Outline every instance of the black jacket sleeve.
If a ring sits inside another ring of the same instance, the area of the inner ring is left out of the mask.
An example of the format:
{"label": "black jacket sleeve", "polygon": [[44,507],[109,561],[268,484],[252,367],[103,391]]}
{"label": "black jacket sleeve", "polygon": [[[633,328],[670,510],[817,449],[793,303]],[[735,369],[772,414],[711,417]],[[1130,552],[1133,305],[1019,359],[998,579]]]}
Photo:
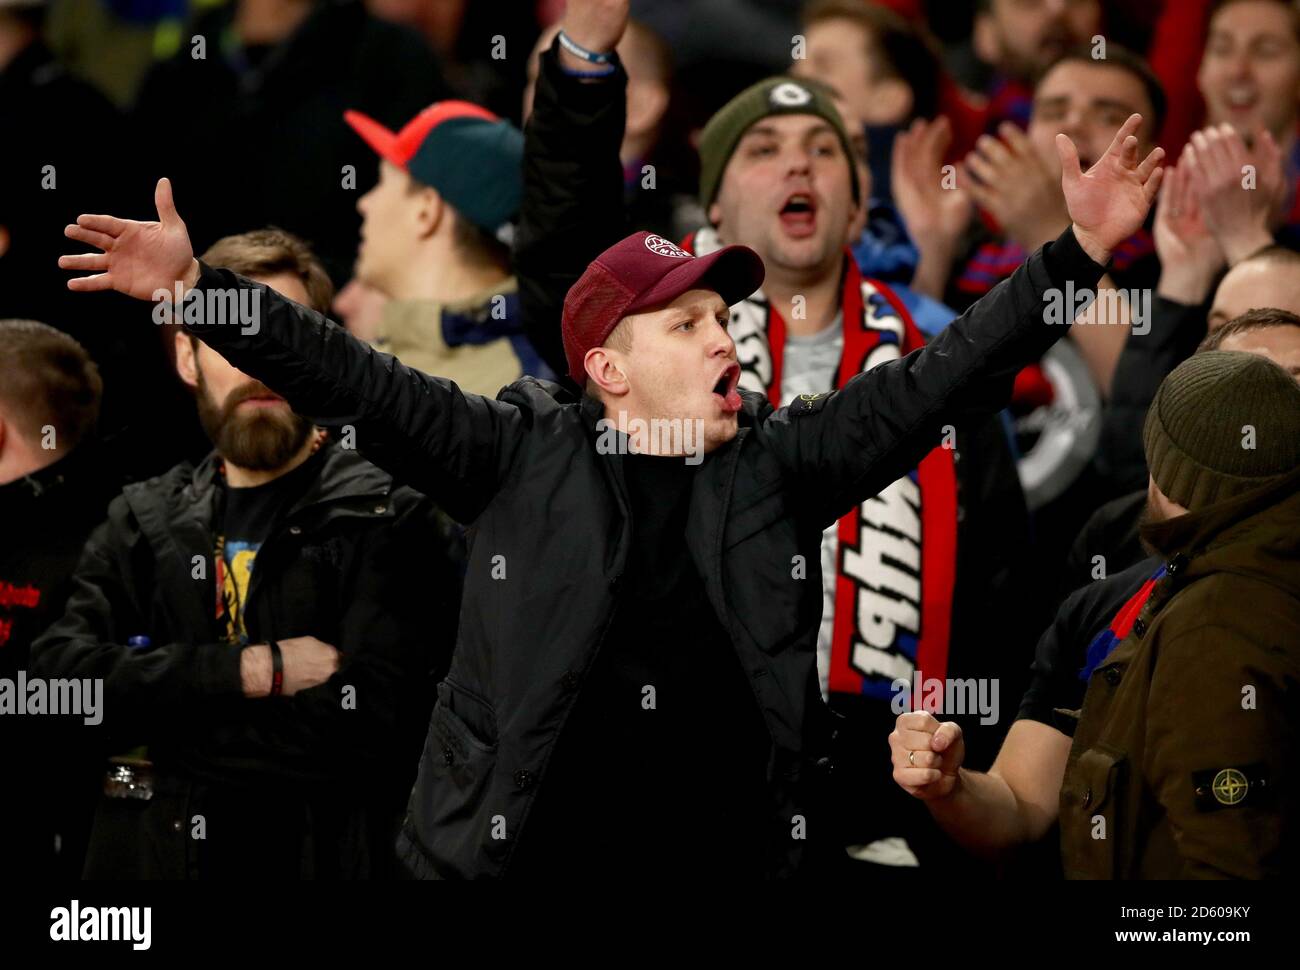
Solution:
{"label": "black jacket sleeve", "polygon": [[526,333],[543,360],[559,375],[568,374],[561,334],[561,317],[565,295],[593,259],[621,238],[625,226],[622,173],[619,152],[625,126],[627,76],[615,57],[616,72],[605,79],[584,80],[566,74],[558,63],[558,40],[541,57],[532,113],[525,129],[524,188],[515,252],[515,263]]}
{"label": "black jacket sleeve", "polygon": [[1150,331],[1131,330],[1117,364],[1109,405],[1103,410],[1101,436],[1095,466],[1106,483],[1108,497],[1144,488],[1148,477],[1142,434],[1146,413],[1161,382],[1179,364],[1191,356],[1206,332],[1207,307],[1186,305],[1157,296],[1154,301]]}
{"label": "black jacket sleeve", "polygon": [[172,724],[189,719],[197,705],[242,697],[239,652],[217,643],[168,642],[142,651],[126,644],[130,636],[149,633],[149,599],[153,585],[139,569],[137,561],[150,553],[122,498],[113,502],[108,519],[90,537],[72,579],[72,590],[64,614],[31,646],[31,672],[44,678],[91,678],[103,680],[106,723],[114,725],[147,723]]}
{"label": "black jacket sleeve", "polygon": [[[317,312],[289,300],[264,285],[202,263],[199,281],[177,310],[187,330],[204,341],[236,367],[286,398],[294,410],[330,427],[353,426],[357,449],[400,481],[426,494],[458,521],[471,522],[488,505],[508,473],[523,432],[524,416],[513,405],[461,391],[454,382],[424,374],[358,340]],[[251,323],[233,316],[231,306],[251,308]]]}
{"label": "black jacket sleeve", "polygon": [[1071,229],[1067,229],[919,350],[854,377],[839,392],[777,410],[764,422],[765,437],[793,478],[793,488],[801,493],[802,503],[824,527],[908,471],[940,441],[944,424],[964,426],[998,411],[1009,402],[1015,375],[1067,333],[1066,326],[1048,323],[1044,316],[1044,295],[1073,281],[1076,289],[1094,289],[1104,270],[1081,249]]}

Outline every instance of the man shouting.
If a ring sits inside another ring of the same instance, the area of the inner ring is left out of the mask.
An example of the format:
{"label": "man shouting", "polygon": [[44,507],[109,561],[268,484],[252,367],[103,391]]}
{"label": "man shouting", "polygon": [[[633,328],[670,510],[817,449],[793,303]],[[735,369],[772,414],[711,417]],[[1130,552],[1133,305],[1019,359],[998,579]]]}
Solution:
{"label": "man shouting", "polygon": [[[353,426],[358,448],[474,530],[457,650],[438,696],[401,840],[405,861],[419,877],[648,878],[787,875],[816,869],[840,853],[822,798],[831,729],[818,689],[814,655],[822,605],[819,546],[822,529],[915,465],[939,440],[943,425],[992,414],[1007,403],[1015,373],[1067,331],[1043,322],[1044,297],[1052,290],[1094,288],[1115,246],[1142,224],[1160,182],[1159,150],[1138,161],[1135,114],[1087,174],[1068,138],[1059,139],[1072,226],[924,348],[850,379],[841,389],[774,410],[766,396],[736,389],[740,369],[727,327],[728,307],[762,285],[762,264],[753,250],[731,245],[699,259],[646,232],[634,234],[601,253],[567,295],[561,323],[570,376],[586,393],[577,400],[553,385],[525,377],[489,400],[412,369],[349,336],[341,327],[249,280],[196,261],[166,179],[157,188],[158,223],[83,214],[66,234],[102,252],[61,258],[62,267],[96,274],[69,282],[76,291],[113,289],[146,300],[161,290],[182,294],[176,313],[190,332],[314,419]],[[258,326],[230,325],[214,312],[243,296],[262,307]]]}

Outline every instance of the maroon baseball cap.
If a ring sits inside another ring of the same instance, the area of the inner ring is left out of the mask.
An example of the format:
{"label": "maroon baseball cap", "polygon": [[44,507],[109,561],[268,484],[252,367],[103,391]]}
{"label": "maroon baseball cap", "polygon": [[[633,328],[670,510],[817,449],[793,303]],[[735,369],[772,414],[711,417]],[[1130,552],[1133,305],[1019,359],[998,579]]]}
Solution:
{"label": "maroon baseball cap", "polygon": [[696,257],[661,236],[643,231],[627,237],[598,256],[570,289],[563,305],[562,336],[571,378],[581,387],[587,380],[584,361],[587,350],[601,346],[624,317],[668,303],[692,289],[715,290],[729,307],[743,300],[760,288],[766,271],[757,252],[740,245],[726,246],[704,257]]}

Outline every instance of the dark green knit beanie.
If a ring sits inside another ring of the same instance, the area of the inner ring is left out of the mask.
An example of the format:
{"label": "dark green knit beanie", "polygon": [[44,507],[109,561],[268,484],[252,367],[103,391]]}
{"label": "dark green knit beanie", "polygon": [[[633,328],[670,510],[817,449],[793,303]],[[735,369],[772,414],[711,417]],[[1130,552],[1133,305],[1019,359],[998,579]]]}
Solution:
{"label": "dark green knit beanie", "polygon": [[699,147],[701,168],[700,181],[700,200],[706,211],[715,199],[724,170],[743,134],[756,122],[766,117],[784,114],[809,114],[819,116],[831,124],[839,138],[849,163],[854,201],[859,201],[860,189],[851,141],[843,120],[835,106],[830,90],[818,82],[781,76],[775,76],[756,83],[740,93],[713,115],[702,132]]}
{"label": "dark green knit beanie", "polygon": [[1239,352],[1209,351],[1194,355],[1169,374],[1160,386],[1148,412],[1144,428],[1144,444],[1148,467],[1157,486],[1170,500],[1192,511],[1274,482],[1300,466],[1300,386],[1284,370],[1261,356]]}

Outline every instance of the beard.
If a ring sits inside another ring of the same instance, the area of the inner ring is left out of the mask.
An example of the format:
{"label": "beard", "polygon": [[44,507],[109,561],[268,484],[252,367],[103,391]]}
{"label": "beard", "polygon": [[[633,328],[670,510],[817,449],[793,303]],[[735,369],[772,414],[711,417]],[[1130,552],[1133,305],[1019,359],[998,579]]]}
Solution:
{"label": "beard", "polygon": [[312,421],[292,411],[282,412],[258,408],[246,413],[237,410],[240,403],[251,398],[271,396],[272,392],[262,382],[252,381],[234,388],[221,405],[212,398],[200,371],[196,396],[198,415],[202,426],[219,454],[233,465],[253,471],[272,471],[283,466],[302,449],[313,429]]}

